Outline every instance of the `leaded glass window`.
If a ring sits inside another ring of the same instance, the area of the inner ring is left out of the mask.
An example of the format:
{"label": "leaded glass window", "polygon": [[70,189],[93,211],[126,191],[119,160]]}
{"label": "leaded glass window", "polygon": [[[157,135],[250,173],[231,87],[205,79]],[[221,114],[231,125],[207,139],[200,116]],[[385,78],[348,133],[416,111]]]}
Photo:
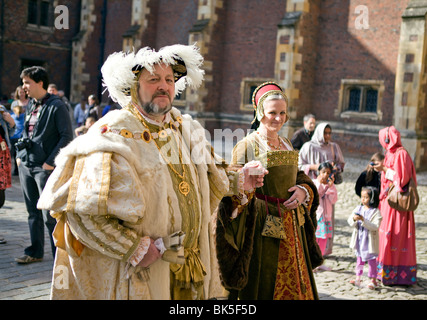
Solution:
{"label": "leaded glass window", "polygon": [[358,85],[357,87],[352,87],[348,88],[348,102],[345,111],[362,112],[369,112],[376,113],[378,106],[378,90],[369,86]]}

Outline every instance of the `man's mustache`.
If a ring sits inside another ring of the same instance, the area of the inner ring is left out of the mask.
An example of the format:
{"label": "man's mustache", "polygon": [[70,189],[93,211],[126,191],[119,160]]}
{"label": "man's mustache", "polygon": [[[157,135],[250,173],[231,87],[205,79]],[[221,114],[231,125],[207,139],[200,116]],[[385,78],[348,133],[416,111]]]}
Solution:
{"label": "man's mustache", "polygon": [[170,99],[168,100],[171,100],[170,94],[166,91],[160,90],[161,91],[157,91],[152,97],[152,99],[153,101],[155,97],[160,96],[166,96]]}

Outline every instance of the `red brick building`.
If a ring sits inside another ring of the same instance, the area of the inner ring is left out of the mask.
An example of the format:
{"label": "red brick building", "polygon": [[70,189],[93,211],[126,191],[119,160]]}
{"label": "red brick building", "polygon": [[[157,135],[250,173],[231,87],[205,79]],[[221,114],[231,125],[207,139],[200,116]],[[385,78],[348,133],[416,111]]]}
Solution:
{"label": "red brick building", "polygon": [[[70,1],[27,0],[13,1],[1,0],[0,93],[13,91],[19,80],[20,69],[31,61],[39,62],[48,67],[53,82],[57,83],[75,103],[93,93],[97,93],[105,103],[108,95],[103,96],[99,69],[106,57],[113,52],[148,46],[156,48],[175,43],[190,44],[197,42],[205,59],[205,82],[199,91],[188,90],[176,103],[177,107],[199,119],[208,129],[247,129],[252,118],[251,92],[257,84],[267,80],[276,80],[285,88],[290,100],[289,109],[291,120],[283,129],[283,134],[289,136],[302,125],[302,117],[308,113],[314,113],[319,121],[329,121],[334,131],[333,139],[341,145],[345,155],[369,155],[381,150],[378,140],[378,131],[385,126],[394,125],[401,131],[405,146],[412,155],[418,168],[427,170],[427,95],[426,18],[427,0],[231,0],[92,0]],[[51,9],[49,17],[53,20],[59,16],[52,9],[63,4],[69,9],[69,29],[58,30],[53,26],[36,28],[29,21],[29,5],[42,7],[45,2]]]}
{"label": "red brick building", "polygon": [[71,65],[72,40],[79,30],[80,10],[80,1],[60,1],[63,5],[67,6],[69,14],[68,20],[69,30],[54,28],[55,18],[60,15],[54,13],[53,3],[58,1],[39,1],[17,0],[13,1],[3,0],[0,3],[0,94],[8,96],[21,84],[20,74],[22,69],[34,65],[44,66],[49,72],[51,82],[56,84],[60,88],[65,90],[69,95],[70,80],[69,76]]}

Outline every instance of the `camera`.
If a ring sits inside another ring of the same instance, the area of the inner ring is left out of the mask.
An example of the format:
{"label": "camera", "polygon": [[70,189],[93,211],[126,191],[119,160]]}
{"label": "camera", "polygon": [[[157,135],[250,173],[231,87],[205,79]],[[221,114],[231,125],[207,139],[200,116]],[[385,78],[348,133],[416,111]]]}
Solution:
{"label": "camera", "polygon": [[28,149],[31,148],[31,140],[28,138],[20,138],[15,144],[15,149],[16,147],[17,151],[20,151],[24,149]]}

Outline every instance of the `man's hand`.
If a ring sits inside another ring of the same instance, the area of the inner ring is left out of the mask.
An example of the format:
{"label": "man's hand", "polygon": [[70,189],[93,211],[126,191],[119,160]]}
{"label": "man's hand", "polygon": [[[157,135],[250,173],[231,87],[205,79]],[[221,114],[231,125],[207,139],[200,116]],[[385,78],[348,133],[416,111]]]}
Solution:
{"label": "man's hand", "polygon": [[42,166],[43,169],[46,170],[51,170],[49,171],[54,170],[55,167],[51,166],[46,163],[45,162]]}
{"label": "man's hand", "polygon": [[268,174],[268,170],[265,169],[259,161],[249,161],[242,169],[242,170],[244,174],[244,180],[243,189],[246,191],[250,191],[256,188],[262,187],[263,185],[264,175]]}
{"label": "man's hand", "polygon": [[144,258],[139,262],[138,266],[144,267],[145,268],[149,267],[149,266],[160,258],[161,258],[161,256],[160,252],[155,245],[153,239],[150,239],[150,245],[148,249],[148,250],[144,256]]}

